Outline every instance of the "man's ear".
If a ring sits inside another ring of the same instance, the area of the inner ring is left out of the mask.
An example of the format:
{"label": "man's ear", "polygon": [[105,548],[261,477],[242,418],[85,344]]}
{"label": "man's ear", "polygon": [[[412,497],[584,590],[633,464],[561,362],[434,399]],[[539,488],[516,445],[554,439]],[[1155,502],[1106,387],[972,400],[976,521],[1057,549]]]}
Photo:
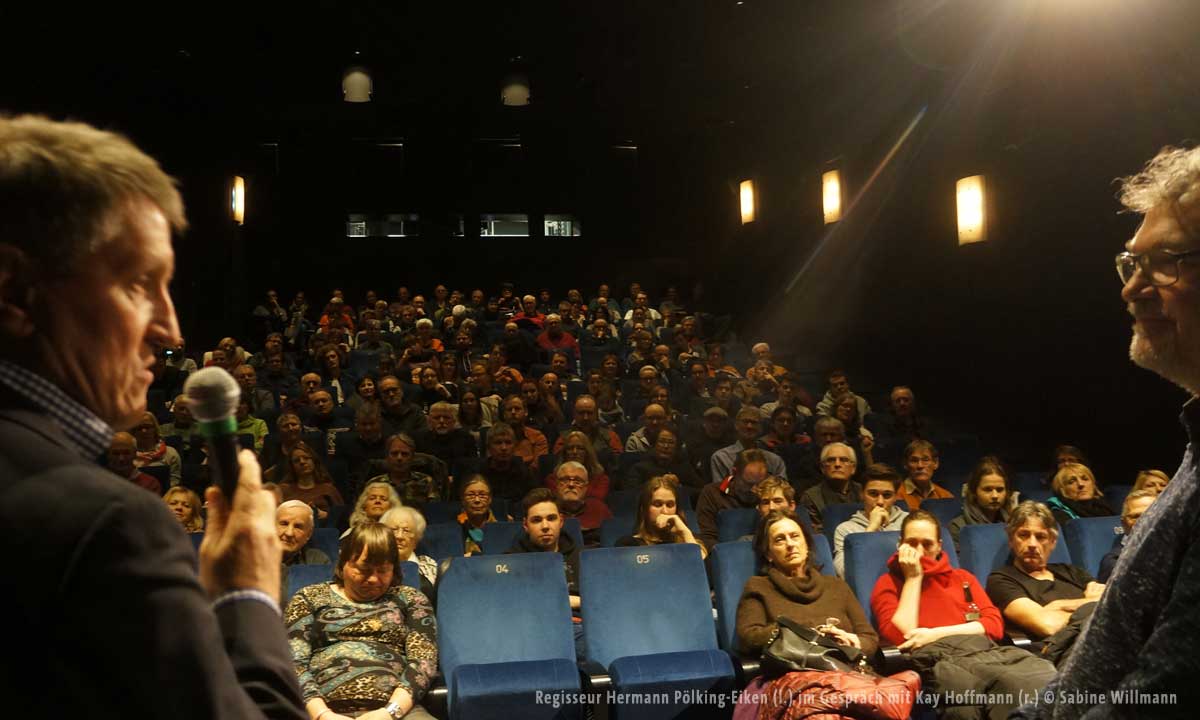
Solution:
{"label": "man's ear", "polygon": [[33,274],[32,264],[25,252],[10,244],[0,242],[0,334],[11,339],[25,339],[33,334],[35,326],[32,313],[35,291],[31,282]]}

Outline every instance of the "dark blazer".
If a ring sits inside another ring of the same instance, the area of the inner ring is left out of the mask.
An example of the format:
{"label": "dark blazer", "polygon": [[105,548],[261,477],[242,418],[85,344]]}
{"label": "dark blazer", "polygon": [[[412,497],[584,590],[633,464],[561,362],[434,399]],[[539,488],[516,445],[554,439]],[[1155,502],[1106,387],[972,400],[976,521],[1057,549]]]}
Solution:
{"label": "dark blazer", "polygon": [[58,429],[46,416],[0,389],[0,555],[6,563],[0,613],[9,619],[9,661],[0,677],[0,694],[13,715],[49,712],[56,717],[123,718],[306,718],[282,619],[262,602],[236,601],[214,611],[195,574],[193,546],[159,497],[79,458]]}

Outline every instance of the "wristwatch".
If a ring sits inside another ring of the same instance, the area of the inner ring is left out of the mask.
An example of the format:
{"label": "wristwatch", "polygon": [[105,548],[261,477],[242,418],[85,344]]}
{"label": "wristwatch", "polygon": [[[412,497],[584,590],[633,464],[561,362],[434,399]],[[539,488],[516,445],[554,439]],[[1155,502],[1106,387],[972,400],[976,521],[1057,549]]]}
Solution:
{"label": "wristwatch", "polygon": [[386,705],[384,709],[394,720],[400,720],[401,716],[400,709],[400,703],[393,701]]}

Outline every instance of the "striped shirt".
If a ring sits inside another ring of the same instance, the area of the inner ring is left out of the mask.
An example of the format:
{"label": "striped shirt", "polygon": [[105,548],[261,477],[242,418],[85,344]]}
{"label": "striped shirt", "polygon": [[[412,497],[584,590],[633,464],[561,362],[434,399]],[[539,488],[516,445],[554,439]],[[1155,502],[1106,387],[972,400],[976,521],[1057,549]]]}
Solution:
{"label": "striped shirt", "polygon": [[0,360],[0,384],[8,388],[46,414],[59,428],[77,453],[86,460],[94,461],[109,447],[114,431],[110,426],[85,407],[73,399],[44,377],[8,361]]}

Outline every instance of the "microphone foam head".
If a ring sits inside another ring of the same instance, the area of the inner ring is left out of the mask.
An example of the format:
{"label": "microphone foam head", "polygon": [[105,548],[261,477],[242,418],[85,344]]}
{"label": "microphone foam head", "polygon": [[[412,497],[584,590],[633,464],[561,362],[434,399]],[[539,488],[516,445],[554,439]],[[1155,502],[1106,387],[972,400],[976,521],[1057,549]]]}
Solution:
{"label": "microphone foam head", "polygon": [[187,398],[189,411],[199,422],[210,422],[235,416],[241,393],[241,387],[227,371],[219,367],[211,366],[199,370],[188,377],[184,386],[184,393]]}

